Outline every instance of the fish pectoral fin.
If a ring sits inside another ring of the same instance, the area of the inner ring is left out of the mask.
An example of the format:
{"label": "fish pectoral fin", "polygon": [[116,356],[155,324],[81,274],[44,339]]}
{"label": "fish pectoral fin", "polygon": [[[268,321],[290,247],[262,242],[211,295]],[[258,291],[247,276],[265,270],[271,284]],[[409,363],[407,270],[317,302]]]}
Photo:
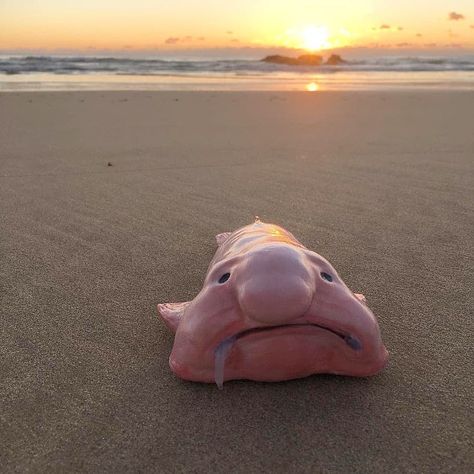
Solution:
{"label": "fish pectoral fin", "polygon": [[366,303],[366,299],[364,295],[359,293],[354,293],[355,297],[361,301],[361,302]]}
{"label": "fish pectoral fin", "polygon": [[157,304],[158,311],[167,326],[174,332],[176,332],[181,319],[186,309],[190,304],[192,302],[188,301],[189,302],[167,303]]}
{"label": "fish pectoral fin", "polygon": [[233,232],[225,232],[223,233],[217,234],[215,238],[216,238],[217,245],[220,246],[223,244],[232,233]]}

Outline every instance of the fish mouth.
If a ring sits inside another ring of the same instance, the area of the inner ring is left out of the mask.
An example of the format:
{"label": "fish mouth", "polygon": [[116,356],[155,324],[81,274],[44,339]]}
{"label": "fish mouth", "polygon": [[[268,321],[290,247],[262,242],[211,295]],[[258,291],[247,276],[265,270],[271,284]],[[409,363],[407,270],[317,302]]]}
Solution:
{"label": "fish mouth", "polygon": [[346,333],[329,328],[329,327],[314,323],[296,323],[292,324],[286,324],[271,326],[256,327],[244,330],[223,341],[218,347],[227,340],[231,339],[234,342],[243,337],[253,334],[268,332],[285,328],[310,327],[316,327],[325,330],[334,334],[340,338],[352,349],[358,351],[362,349],[362,345],[358,339]]}
{"label": "fish mouth", "polygon": [[283,329],[310,328],[318,328],[333,334],[342,340],[348,347],[354,351],[359,351],[363,348],[361,342],[353,336],[316,323],[295,323],[288,324],[250,328],[237,333],[223,340],[216,348],[214,352],[214,379],[218,388],[222,390],[224,381],[224,372],[226,360],[234,344],[239,340],[248,336],[264,333],[269,333]]}

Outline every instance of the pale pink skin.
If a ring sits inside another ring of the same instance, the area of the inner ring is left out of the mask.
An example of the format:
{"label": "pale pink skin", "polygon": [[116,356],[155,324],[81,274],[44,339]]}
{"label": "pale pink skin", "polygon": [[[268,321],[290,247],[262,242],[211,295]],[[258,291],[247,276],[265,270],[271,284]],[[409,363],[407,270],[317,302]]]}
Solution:
{"label": "pale pink skin", "polygon": [[[232,233],[220,234],[216,237],[219,247],[211,263],[201,292],[191,302],[162,304],[158,305],[159,312],[169,327],[176,332],[174,344],[169,361],[172,372],[184,379],[202,382],[214,382],[215,351],[224,340],[236,336],[225,363],[224,380],[245,379],[260,381],[281,381],[322,373],[356,376],[369,376],[378,373],[386,365],[388,354],[383,344],[376,319],[366,304],[363,295],[354,294],[344,283],[330,263],[320,255],[307,249],[289,232],[278,226],[257,221]],[[332,276],[332,282],[328,282],[321,275],[322,271]],[[218,282],[225,273],[230,273],[229,279],[223,283]],[[242,334],[243,330],[262,329]]]}

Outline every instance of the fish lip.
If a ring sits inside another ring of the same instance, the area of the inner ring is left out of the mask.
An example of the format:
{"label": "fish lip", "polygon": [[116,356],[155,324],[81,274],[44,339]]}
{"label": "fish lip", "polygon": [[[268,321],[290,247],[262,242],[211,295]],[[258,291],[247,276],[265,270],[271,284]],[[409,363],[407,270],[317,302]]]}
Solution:
{"label": "fish lip", "polygon": [[293,323],[270,326],[261,326],[245,329],[230,336],[222,340],[215,349],[216,352],[224,343],[231,341],[235,342],[244,337],[250,334],[253,334],[265,332],[269,332],[273,330],[284,328],[305,327],[316,327],[327,331],[334,334],[340,338],[354,351],[358,351],[362,350],[362,345],[359,339],[347,333],[330,328],[320,324],[308,322],[303,322],[301,323]]}

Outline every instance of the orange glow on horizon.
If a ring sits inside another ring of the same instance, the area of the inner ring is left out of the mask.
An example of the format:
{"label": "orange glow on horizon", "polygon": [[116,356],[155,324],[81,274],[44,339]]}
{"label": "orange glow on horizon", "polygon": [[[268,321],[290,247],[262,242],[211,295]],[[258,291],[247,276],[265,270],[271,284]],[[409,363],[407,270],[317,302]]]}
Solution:
{"label": "orange glow on horizon", "polygon": [[286,0],[241,0],[237,9],[224,2],[184,0],[177,2],[157,2],[153,0],[85,0],[70,2],[59,0],[0,1],[0,50],[28,49],[93,51],[97,50],[138,51],[142,50],[171,51],[179,50],[238,49],[251,52],[250,48],[267,49],[292,49],[316,52],[347,47],[376,49],[430,49],[451,47],[474,49],[474,3],[470,0],[456,0],[456,11],[463,15],[455,20],[449,17],[449,10],[443,0],[431,0],[429,11],[416,3],[405,0],[386,0],[377,3],[372,0],[355,0],[351,2],[294,0],[290,3]]}

